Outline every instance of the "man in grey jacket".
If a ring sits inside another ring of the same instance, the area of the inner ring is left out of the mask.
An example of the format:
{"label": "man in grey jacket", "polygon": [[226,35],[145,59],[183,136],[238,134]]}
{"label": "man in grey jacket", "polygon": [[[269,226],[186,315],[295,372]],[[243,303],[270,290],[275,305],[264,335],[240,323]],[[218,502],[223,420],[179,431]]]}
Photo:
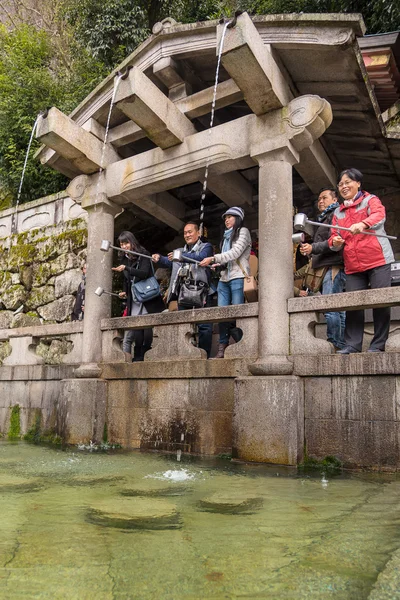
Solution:
{"label": "man in grey jacket", "polygon": [[[323,295],[344,292],[346,277],[344,272],[343,255],[342,251],[336,253],[330,249],[328,242],[331,233],[331,229],[321,226],[315,230],[314,240],[312,244],[302,244],[300,250],[303,255],[312,256],[312,265],[313,269],[326,268],[321,290]],[[325,313],[327,325],[327,340],[333,344],[335,350],[343,349],[344,345],[345,312],[329,312]],[[337,196],[335,190],[330,188],[322,188],[319,193],[318,200],[318,209],[320,213],[318,217],[319,222],[327,224],[331,224],[334,211],[339,205]]]}
{"label": "man in grey jacket", "polygon": [[[213,248],[211,243],[202,241],[198,225],[194,222],[189,222],[185,225],[183,233],[185,241],[185,246],[180,249],[182,253],[182,262],[172,262],[173,252],[170,252],[167,257],[157,254],[153,254],[152,259],[156,262],[158,267],[162,267],[171,269],[171,279],[167,299],[167,303],[173,300],[178,300],[178,310],[184,310],[191,307],[179,305],[179,293],[182,282],[180,275],[182,272],[182,267],[193,264],[189,262],[184,262],[185,257],[201,262],[205,258],[213,255]],[[199,347],[205,350],[209,359],[212,341],[212,323],[202,323],[198,325],[199,339]],[[210,269],[194,265],[196,281],[204,282],[208,287],[210,279]],[[208,306],[208,297],[205,306]]]}

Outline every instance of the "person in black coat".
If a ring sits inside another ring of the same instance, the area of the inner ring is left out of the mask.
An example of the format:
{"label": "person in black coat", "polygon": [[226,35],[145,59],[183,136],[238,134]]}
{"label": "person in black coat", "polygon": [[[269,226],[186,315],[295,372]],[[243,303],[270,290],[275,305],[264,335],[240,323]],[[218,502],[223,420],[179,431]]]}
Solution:
{"label": "person in black coat", "polygon": [[[344,271],[343,251],[336,252],[332,251],[328,243],[328,240],[331,234],[331,229],[320,225],[315,231],[313,243],[309,243],[301,244],[300,251],[304,256],[312,256],[312,269],[318,269],[325,268],[325,272],[321,290],[323,295],[344,292],[346,277]],[[344,348],[345,311],[334,312],[330,311],[325,313],[327,325],[327,340],[333,344],[335,351]],[[318,209],[320,213],[317,220],[322,224],[331,224],[334,212],[339,205],[337,195],[335,190],[330,188],[322,188],[319,193],[318,200]]]}
{"label": "person in black coat", "polygon": [[[112,268],[116,272],[122,272],[124,277],[123,286],[123,292],[120,293],[120,297],[127,299],[127,316],[135,316],[158,313],[163,311],[165,307],[160,295],[150,300],[143,302],[138,301],[134,295],[132,284],[134,282],[147,279],[153,274],[151,254],[141,245],[130,231],[123,231],[118,238],[118,242],[121,248],[120,257],[121,264],[117,267]],[[134,361],[143,361],[145,352],[151,348],[153,337],[153,329],[143,329],[141,330],[126,330],[124,336],[122,347],[127,362]],[[143,257],[139,257],[123,252],[126,250],[132,250],[149,256],[149,259]],[[134,342],[134,355],[132,360],[132,345]]]}
{"label": "person in black coat", "polygon": [[78,288],[75,302],[71,317],[71,321],[83,320],[84,316],[85,293],[86,279],[86,269],[87,267],[85,262],[82,267],[82,280]]}

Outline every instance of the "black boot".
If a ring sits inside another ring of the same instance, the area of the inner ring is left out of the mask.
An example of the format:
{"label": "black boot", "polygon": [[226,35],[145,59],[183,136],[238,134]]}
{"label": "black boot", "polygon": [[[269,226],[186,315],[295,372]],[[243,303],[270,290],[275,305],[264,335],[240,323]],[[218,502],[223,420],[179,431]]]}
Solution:
{"label": "black boot", "polygon": [[134,353],[133,357],[132,362],[136,362],[143,361],[144,359],[144,357],[143,346],[137,346],[135,343],[134,349]]}
{"label": "black boot", "polygon": [[143,356],[142,360],[144,360],[144,356],[147,351],[151,349],[151,345],[143,345],[142,348],[142,356]]}
{"label": "black boot", "polygon": [[239,342],[242,338],[243,337],[243,333],[241,329],[237,327],[233,327],[230,331],[230,334],[231,336],[235,342],[235,343]]}

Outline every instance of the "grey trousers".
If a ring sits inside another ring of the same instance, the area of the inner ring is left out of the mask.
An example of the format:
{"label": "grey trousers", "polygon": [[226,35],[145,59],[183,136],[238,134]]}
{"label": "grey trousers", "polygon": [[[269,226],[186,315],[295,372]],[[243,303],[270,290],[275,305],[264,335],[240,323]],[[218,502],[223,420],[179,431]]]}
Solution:
{"label": "grey trousers", "polygon": [[[391,270],[390,263],[362,272],[346,275],[346,292],[366,289],[369,287],[372,289],[390,287],[391,281]],[[364,329],[364,310],[353,310],[346,312],[346,317],[345,332],[344,336],[345,346],[351,346],[360,352],[362,349],[362,345]],[[390,307],[373,309],[374,335],[370,345],[370,349],[380,350],[384,351],[386,342],[389,334],[390,322]]]}

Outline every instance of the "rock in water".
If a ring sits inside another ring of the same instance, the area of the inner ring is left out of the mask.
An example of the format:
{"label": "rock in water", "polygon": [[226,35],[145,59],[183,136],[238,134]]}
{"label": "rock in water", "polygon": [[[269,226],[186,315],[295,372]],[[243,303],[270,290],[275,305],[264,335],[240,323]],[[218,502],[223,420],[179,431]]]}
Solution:
{"label": "rock in water", "polygon": [[89,507],[88,514],[88,520],[93,523],[105,526],[126,529],[141,529],[154,530],[173,529],[180,528],[182,524],[179,514],[174,505],[164,501],[151,499],[122,497],[113,497],[94,503]]}
{"label": "rock in water", "polygon": [[238,494],[216,493],[211,496],[204,498],[199,502],[199,506],[204,510],[211,512],[230,514],[250,514],[262,505],[262,497]]}

